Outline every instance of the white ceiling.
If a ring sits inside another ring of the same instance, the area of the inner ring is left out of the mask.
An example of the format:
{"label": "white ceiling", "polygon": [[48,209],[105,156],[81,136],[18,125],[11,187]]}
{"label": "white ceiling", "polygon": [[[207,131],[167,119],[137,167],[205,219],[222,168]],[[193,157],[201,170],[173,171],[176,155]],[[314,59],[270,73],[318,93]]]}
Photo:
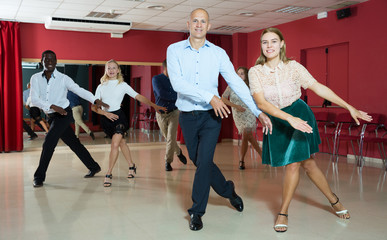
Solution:
{"label": "white ceiling", "polygon": [[[186,23],[190,12],[197,7],[205,8],[209,12],[212,29],[210,32],[214,33],[231,34],[237,32],[250,32],[276,25],[315,15],[321,12],[334,10],[332,6],[339,4],[345,4],[337,8],[350,4],[364,2],[368,0],[357,0],[353,1],[345,0],[0,0],[0,20],[14,21],[36,23],[44,23],[47,16],[67,18],[114,21],[132,22],[132,29],[168,31],[187,31]],[[287,6],[291,6],[310,7],[311,9],[297,14],[285,13],[278,13],[273,11]],[[111,20],[103,18],[94,18],[86,17],[91,11],[121,14],[123,15]],[[221,26],[243,27],[238,30],[215,30]],[[159,10],[147,8],[153,5],[160,5],[165,8]],[[244,12],[251,12],[254,16],[245,16],[239,15]]]}

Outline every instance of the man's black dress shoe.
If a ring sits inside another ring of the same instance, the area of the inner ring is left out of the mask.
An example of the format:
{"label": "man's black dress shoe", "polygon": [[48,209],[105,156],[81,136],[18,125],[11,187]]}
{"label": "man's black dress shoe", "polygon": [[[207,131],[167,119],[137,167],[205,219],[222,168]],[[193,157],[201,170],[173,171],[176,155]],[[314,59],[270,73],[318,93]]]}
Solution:
{"label": "man's black dress shoe", "polygon": [[31,136],[30,136],[29,140],[33,140],[37,138],[39,136],[35,134]]}
{"label": "man's black dress shoe", "polygon": [[244,208],[243,202],[241,198],[241,197],[238,196],[235,191],[235,186],[233,182],[231,181],[230,181],[233,187],[233,191],[232,196],[229,200],[231,204],[237,211],[242,212]]}
{"label": "man's black dress shoe", "polygon": [[101,170],[100,166],[99,168],[93,170],[89,170],[88,174],[85,175],[84,178],[89,178],[94,177],[95,174],[101,171]]}
{"label": "man's black dress shoe", "polygon": [[202,217],[196,214],[191,214],[190,226],[189,226],[191,230],[196,231],[202,229],[203,225],[201,218]]}
{"label": "man's black dress shoe", "polygon": [[43,185],[43,181],[36,179],[33,180],[33,185],[35,188],[40,187],[44,186]]}
{"label": "man's black dress shoe", "polygon": [[174,169],[172,168],[170,163],[166,162],[165,165],[165,170],[167,171],[171,171]]}
{"label": "man's black dress shoe", "polygon": [[180,148],[180,153],[181,154],[177,155],[179,159],[183,164],[187,164],[187,160],[185,156],[184,156],[182,151]]}
{"label": "man's black dress shoe", "polygon": [[89,134],[93,141],[94,139],[95,141],[95,136],[93,132],[89,132],[91,133]]}

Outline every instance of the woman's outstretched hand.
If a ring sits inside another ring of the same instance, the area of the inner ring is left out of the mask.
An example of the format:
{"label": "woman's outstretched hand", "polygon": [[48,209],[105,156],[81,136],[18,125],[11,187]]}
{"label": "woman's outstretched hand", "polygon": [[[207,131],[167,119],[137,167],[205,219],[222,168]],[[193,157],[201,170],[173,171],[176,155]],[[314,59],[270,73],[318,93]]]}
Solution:
{"label": "woman's outstretched hand", "polygon": [[291,116],[293,117],[289,117],[289,119],[287,120],[291,126],[297,130],[308,133],[313,133],[313,130],[311,126],[305,121],[299,118],[295,117]]}
{"label": "woman's outstretched hand", "polygon": [[372,121],[372,116],[368,115],[368,113],[361,111],[358,110],[352,107],[349,110],[350,113],[352,117],[355,121],[357,125],[360,125],[359,119],[361,119],[368,122]]}

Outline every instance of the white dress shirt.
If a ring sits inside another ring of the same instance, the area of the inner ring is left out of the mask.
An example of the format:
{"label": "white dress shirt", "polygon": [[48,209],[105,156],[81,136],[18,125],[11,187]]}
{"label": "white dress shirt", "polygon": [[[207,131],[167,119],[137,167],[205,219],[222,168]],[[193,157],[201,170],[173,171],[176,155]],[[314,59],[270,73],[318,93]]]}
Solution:
{"label": "white dress shirt", "polygon": [[50,108],[51,105],[55,105],[60,107],[64,109],[69,106],[69,101],[67,98],[67,91],[69,90],[73,92],[82,98],[90,102],[90,103],[94,103],[97,98],[90,92],[82,88],[77,84],[68,76],[60,72],[55,69],[50,78],[48,82],[43,71],[35,74],[31,77],[30,85],[31,84],[30,92],[31,98],[31,104],[43,110],[47,114],[55,112],[54,110]]}

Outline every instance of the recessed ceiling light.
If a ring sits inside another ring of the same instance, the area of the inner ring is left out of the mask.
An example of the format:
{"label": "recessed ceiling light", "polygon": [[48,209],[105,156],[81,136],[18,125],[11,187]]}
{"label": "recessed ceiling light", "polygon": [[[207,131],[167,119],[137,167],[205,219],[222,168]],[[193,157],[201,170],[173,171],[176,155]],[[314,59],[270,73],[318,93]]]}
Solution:
{"label": "recessed ceiling light", "polygon": [[160,10],[164,9],[164,6],[160,5],[151,5],[146,8],[151,9]]}
{"label": "recessed ceiling light", "polygon": [[254,16],[254,13],[252,12],[242,12],[238,15],[245,16],[249,17]]}
{"label": "recessed ceiling light", "polygon": [[240,30],[244,28],[245,28],[247,27],[237,26],[232,26],[222,25],[224,26],[217,27],[212,30],[216,30],[231,31],[236,31]]}
{"label": "recessed ceiling light", "polygon": [[289,6],[279,9],[273,11],[276,12],[285,13],[296,14],[302,12],[307,11],[313,8],[309,7],[306,7],[294,6]]}

